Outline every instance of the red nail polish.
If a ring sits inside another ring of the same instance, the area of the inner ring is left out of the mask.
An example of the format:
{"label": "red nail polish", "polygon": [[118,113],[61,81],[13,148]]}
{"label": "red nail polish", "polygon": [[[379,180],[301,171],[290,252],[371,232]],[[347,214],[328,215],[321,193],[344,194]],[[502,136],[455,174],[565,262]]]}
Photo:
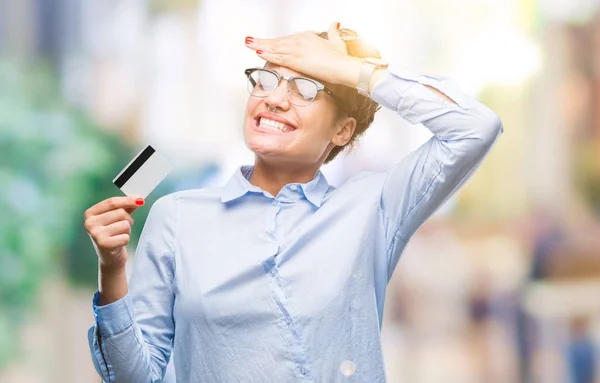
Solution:
{"label": "red nail polish", "polygon": [[336,26],[336,29],[339,30],[340,28],[340,23],[338,22]]}
{"label": "red nail polish", "polygon": [[248,36],[245,39],[245,43],[247,44],[252,43],[254,39],[252,37]]}
{"label": "red nail polish", "polygon": [[256,53],[260,55],[261,54],[264,52],[261,50],[257,50]]}
{"label": "red nail polish", "polygon": [[142,198],[138,198],[138,200],[137,198],[135,202],[136,204],[136,205],[140,206],[144,205],[144,199]]}

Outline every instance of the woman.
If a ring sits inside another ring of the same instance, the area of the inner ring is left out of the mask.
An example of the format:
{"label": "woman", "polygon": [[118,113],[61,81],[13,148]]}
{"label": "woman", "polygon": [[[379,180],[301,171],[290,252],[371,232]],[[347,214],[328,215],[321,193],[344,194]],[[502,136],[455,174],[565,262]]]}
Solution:
{"label": "woman", "polygon": [[[173,349],[178,382],[333,382],[343,379],[368,383],[385,381],[379,336],[386,285],[410,236],[473,172],[502,131],[500,120],[491,110],[467,96],[447,80],[407,73],[377,60],[360,58],[380,55],[349,30],[339,30],[339,23],[333,23],[327,32],[319,35],[309,32],[276,39],[246,38],[246,45],[267,62],[265,67],[246,70],[250,92],[243,131],[247,145],[255,154],[255,166],[240,168],[224,187],[177,192],[161,198],[153,205],[139,241],[130,285],[125,278],[126,249],[133,220],[130,215],[137,207],[135,197],[113,197],[86,210],[85,225],[95,245],[100,263],[99,290],[94,297],[95,322],[88,337],[95,367],[106,382],[160,382]],[[387,172],[357,175],[337,189],[330,187],[319,169],[369,127],[379,104],[392,109],[413,124],[422,123],[436,135]]]}

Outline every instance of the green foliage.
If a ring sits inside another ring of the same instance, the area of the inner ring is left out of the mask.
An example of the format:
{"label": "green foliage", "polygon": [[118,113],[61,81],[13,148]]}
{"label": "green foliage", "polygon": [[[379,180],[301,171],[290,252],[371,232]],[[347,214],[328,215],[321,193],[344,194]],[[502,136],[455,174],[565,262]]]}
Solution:
{"label": "green foliage", "polygon": [[[83,214],[86,208],[107,197],[123,194],[110,182],[137,151],[126,146],[121,139],[95,126],[83,113],[68,105],[61,97],[55,77],[49,68],[0,60],[0,190],[0,305],[0,368],[15,352],[17,345],[15,329],[30,310],[42,281],[53,272],[67,273],[74,283],[95,286],[97,281],[97,259],[83,225]],[[147,209],[136,211],[138,222],[144,222]],[[138,237],[142,225],[138,225],[132,237]]]}

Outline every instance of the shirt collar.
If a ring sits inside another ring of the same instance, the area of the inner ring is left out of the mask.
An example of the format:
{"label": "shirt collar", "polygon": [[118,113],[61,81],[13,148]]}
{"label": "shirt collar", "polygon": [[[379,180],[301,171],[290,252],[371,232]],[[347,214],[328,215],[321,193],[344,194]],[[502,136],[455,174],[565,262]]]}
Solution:
{"label": "shirt collar", "polygon": [[[253,166],[242,166],[237,170],[225,185],[220,199],[224,203],[230,202],[243,196],[250,192],[264,193],[262,189],[254,185],[249,182],[253,171]],[[330,186],[321,171],[318,171],[314,179],[307,183],[299,184],[302,191],[307,200],[317,207],[320,207],[323,199]]]}

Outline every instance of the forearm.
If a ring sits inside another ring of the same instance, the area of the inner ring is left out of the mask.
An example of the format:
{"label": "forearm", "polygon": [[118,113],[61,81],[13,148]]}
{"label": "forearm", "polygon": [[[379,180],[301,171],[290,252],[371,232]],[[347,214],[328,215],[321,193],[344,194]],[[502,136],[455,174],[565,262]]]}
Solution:
{"label": "forearm", "polygon": [[[464,184],[483,159],[502,131],[501,121],[495,113],[483,104],[463,93],[452,80],[403,71],[392,64],[389,69],[380,73],[371,93],[371,98],[383,106],[394,111],[401,117],[412,124],[422,124],[431,131],[434,135],[429,141],[410,154],[387,173],[383,188],[381,201],[382,209],[388,218],[390,230],[385,234],[392,245],[396,239],[399,244],[405,244],[422,223],[451,195]],[[392,250],[389,255],[390,274],[394,268],[401,251]]]}
{"label": "forearm", "polygon": [[133,259],[132,278],[128,283],[124,266],[116,266],[100,265],[99,280],[99,291],[95,294],[92,302],[95,322],[88,333],[88,339],[95,368],[106,382],[144,383],[161,381],[170,357],[175,327],[173,316],[173,308],[175,296],[173,291],[174,271],[174,227],[176,227],[177,205],[175,196],[166,196],[159,199],[151,208],[136,249],[136,255]]}
{"label": "forearm", "polygon": [[99,293],[93,298],[97,305],[95,309],[96,323],[89,331],[88,337],[93,363],[97,371],[104,381],[117,383],[121,382],[138,383],[159,382],[162,378],[165,367],[168,361],[158,349],[150,348],[136,321],[132,302],[129,296],[104,306],[99,306]]}
{"label": "forearm", "polygon": [[486,106],[465,94],[452,79],[421,74],[407,71],[395,64],[391,64],[388,69],[375,72],[371,90],[371,98],[382,106],[395,111],[399,116],[412,124],[422,124],[430,130],[449,149],[455,148],[455,154],[460,156],[462,152],[471,155],[476,151],[486,151],[496,139],[501,130],[501,124],[496,114]]}
{"label": "forearm", "polygon": [[[354,88],[357,88],[360,70],[362,63],[362,59],[355,57],[348,57],[348,61],[344,68],[345,69],[339,72],[342,73],[342,77],[340,81],[343,85]],[[386,69],[381,68],[374,71],[371,77],[369,85],[369,92],[371,92],[373,88],[377,83]],[[425,87],[435,94],[449,102],[456,104],[456,102],[437,89],[429,85],[425,85]]]}
{"label": "forearm", "polygon": [[[102,306],[115,302],[125,297],[128,291],[128,285],[125,267],[123,267],[116,269],[108,269],[99,264],[99,274],[98,279],[99,289],[99,305]],[[128,250],[124,249],[122,250],[126,252]]]}
{"label": "forearm", "polygon": [[[358,84],[358,79],[362,63],[362,59],[357,57],[348,57],[347,63],[344,69],[339,73],[342,73],[342,77],[340,81],[342,84],[355,89]],[[381,78],[381,77],[386,70],[382,68],[374,70],[369,83],[369,94],[373,89],[373,88]],[[456,102],[446,95],[430,85],[425,85],[425,87],[438,96],[451,103],[456,105]]]}
{"label": "forearm", "polygon": [[[132,295],[136,295],[138,300],[145,300],[139,293],[140,287],[136,289],[134,280],[130,294],[125,268],[110,269],[99,265],[99,289],[94,298],[94,310],[96,321],[89,335],[89,342],[94,364],[101,377],[108,382],[144,383],[161,381],[164,371],[169,359],[171,344],[170,336],[163,341],[152,338],[148,339],[141,331],[140,325],[144,323],[148,325],[149,318],[157,328],[172,328],[171,306],[164,307],[165,314],[156,309],[152,313],[142,310],[134,311]],[[151,293],[153,289],[149,286],[143,289]],[[159,323],[163,319],[165,323]]]}

